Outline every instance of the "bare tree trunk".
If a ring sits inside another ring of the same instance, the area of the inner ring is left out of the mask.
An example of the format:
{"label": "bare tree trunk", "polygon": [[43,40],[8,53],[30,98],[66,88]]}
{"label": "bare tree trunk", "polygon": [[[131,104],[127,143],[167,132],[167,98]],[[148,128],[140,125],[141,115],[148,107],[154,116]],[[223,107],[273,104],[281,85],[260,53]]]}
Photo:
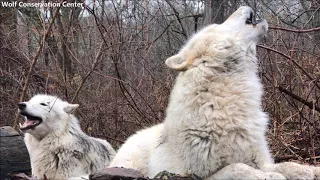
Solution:
{"label": "bare tree trunk", "polygon": [[225,0],[207,0],[205,1],[204,18],[204,25],[206,25],[214,23],[218,23],[218,24],[222,23],[225,19]]}

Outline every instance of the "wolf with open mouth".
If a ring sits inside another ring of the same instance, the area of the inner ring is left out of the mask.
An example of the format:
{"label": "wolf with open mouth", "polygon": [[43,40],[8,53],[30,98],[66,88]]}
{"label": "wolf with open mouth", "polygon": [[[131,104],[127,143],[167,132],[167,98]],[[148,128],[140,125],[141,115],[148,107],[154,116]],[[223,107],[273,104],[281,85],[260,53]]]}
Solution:
{"label": "wolf with open mouth", "polygon": [[37,95],[27,102],[22,102],[18,103],[19,112],[24,118],[24,123],[20,123],[20,130],[25,133],[25,141],[30,157],[32,170],[32,174],[39,179],[43,178],[44,176],[49,179],[66,179],[70,177],[91,173],[99,169],[106,167],[114,156],[115,152],[111,145],[106,141],[101,139],[90,137],[83,132],[80,127],[77,118],[71,113],[80,105],[76,104],[70,104],[54,96],[44,95]]}
{"label": "wolf with open mouth", "polygon": [[23,124],[19,123],[20,127],[20,129],[22,132],[26,132],[31,129],[34,130],[35,130],[35,126],[36,127],[42,123],[42,118],[35,116],[32,115],[25,110],[26,104],[24,103],[19,103],[18,105],[20,112],[20,116],[21,114],[24,118],[24,122]]}
{"label": "wolf with open mouth", "polygon": [[166,112],[166,116],[162,124],[138,132],[127,140],[118,151],[109,167],[123,167],[137,169],[147,176],[153,178],[160,172],[166,170],[172,173],[184,175],[195,174],[206,180],[229,179],[320,179],[320,167],[302,165],[291,162],[275,164],[269,151],[265,134],[267,129],[268,117],[262,108],[262,102],[263,88],[258,75],[258,61],[256,55],[256,44],[267,34],[268,24],[266,20],[255,20],[253,11],[250,7],[244,6],[239,8],[224,23],[209,25],[198,32],[174,55],[168,58],[165,63],[170,68],[179,72],[170,95],[169,103]]}

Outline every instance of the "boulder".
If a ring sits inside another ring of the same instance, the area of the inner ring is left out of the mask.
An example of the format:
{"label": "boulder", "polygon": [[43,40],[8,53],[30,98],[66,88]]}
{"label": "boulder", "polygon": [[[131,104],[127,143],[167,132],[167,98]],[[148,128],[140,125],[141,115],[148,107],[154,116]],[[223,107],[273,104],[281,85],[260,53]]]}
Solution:
{"label": "boulder", "polygon": [[23,173],[30,174],[31,170],[30,159],[29,154],[23,139],[18,132],[13,129],[12,127],[8,126],[3,126],[5,127],[0,127],[0,156],[1,154],[0,163],[0,179],[11,179],[12,175],[16,173]]}

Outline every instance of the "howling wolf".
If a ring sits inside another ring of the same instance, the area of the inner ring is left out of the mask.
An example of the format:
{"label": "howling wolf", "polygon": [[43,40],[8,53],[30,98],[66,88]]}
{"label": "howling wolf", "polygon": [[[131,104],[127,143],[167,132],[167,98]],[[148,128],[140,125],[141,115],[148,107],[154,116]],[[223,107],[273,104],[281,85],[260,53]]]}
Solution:
{"label": "howling wolf", "polygon": [[91,137],[85,134],[80,128],[77,118],[71,114],[79,105],[77,104],[70,104],[56,97],[47,95],[37,95],[27,102],[20,102],[18,105],[19,112],[25,119],[23,124],[20,124],[20,128],[25,134],[25,141],[30,157],[32,170],[32,174],[41,180],[44,176],[50,179],[65,179],[83,174],[87,174],[108,166],[111,160],[114,156],[115,152],[111,145],[106,141],[101,139]]}
{"label": "howling wolf", "polygon": [[175,84],[171,93],[164,123],[139,132],[128,139],[120,149],[111,163],[110,168],[114,166],[132,168],[139,170],[147,176],[153,177],[161,171],[166,170],[170,172],[184,175],[189,174],[195,174],[206,179],[310,179],[319,178],[320,172],[318,167],[305,166],[290,162],[275,164],[270,154],[265,135],[268,121],[268,116],[263,112],[261,102],[263,91],[262,85],[257,73],[256,43],[266,34],[268,27],[266,20],[254,20],[251,7],[241,7],[223,23],[210,25],[194,35],[178,53],[166,60],[166,64],[169,68],[179,71]]}

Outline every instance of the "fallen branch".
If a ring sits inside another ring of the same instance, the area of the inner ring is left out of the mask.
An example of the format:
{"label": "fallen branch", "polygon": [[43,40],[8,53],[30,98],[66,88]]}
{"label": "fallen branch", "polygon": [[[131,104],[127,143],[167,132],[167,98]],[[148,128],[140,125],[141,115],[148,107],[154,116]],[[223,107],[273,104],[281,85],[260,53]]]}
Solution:
{"label": "fallen branch", "polygon": [[283,161],[287,161],[291,159],[293,159],[297,156],[291,155],[284,155],[282,156],[278,156],[274,157],[275,162],[278,163]]}

